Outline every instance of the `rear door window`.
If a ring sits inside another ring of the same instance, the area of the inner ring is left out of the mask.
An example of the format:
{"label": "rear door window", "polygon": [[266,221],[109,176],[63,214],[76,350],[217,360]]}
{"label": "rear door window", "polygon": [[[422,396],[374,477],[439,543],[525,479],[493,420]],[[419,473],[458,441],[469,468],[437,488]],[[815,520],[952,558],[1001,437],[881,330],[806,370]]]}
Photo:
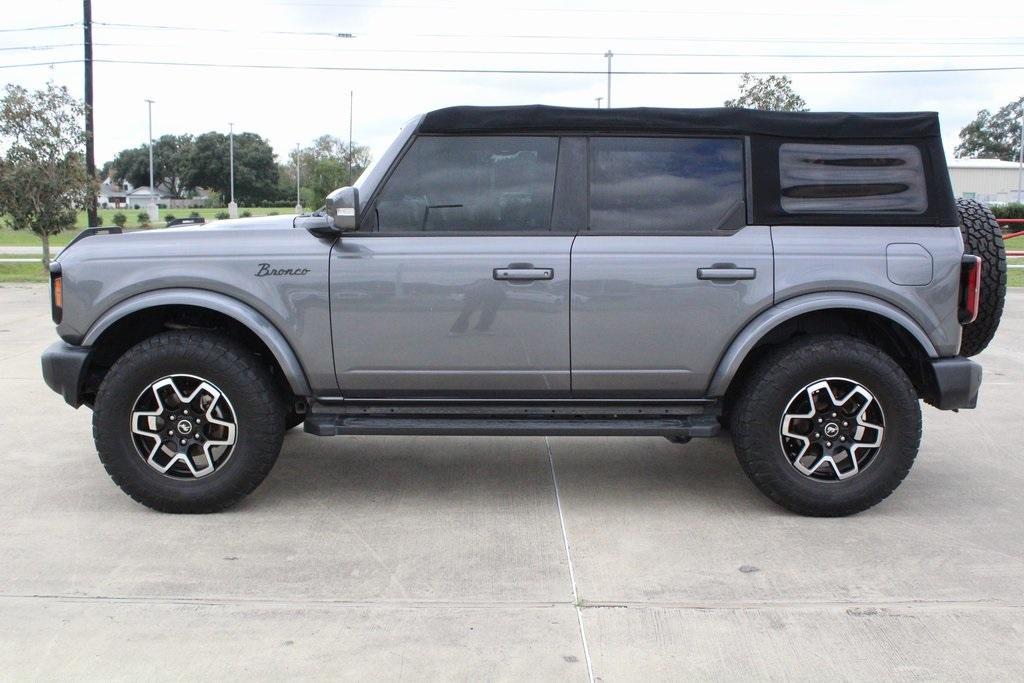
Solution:
{"label": "rear door window", "polygon": [[443,137],[424,136],[416,139],[375,201],[380,232],[449,232],[453,231],[484,232],[538,232],[550,229],[559,138],[515,136]]}
{"label": "rear door window", "polygon": [[745,225],[743,146],[741,140],[724,138],[592,137],[590,143],[590,230],[603,232],[652,233],[704,233],[721,229],[736,229]]}
{"label": "rear door window", "polygon": [[782,211],[792,214],[872,213],[893,214],[898,213],[923,214],[928,208],[924,168],[921,152],[915,145],[867,145],[784,143],[779,148],[779,158]]}

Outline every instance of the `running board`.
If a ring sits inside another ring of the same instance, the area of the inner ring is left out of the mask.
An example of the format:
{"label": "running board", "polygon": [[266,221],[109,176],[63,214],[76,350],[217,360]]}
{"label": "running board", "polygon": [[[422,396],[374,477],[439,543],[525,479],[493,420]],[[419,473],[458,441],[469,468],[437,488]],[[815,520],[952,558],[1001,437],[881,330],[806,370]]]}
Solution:
{"label": "running board", "polygon": [[572,417],[460,417],[438,416],[421,417],[399,416],[375,416],[311,413],[305,418],[304,427],[306,432],[319,436],[356,435],[531,436],[659,436],[682,440],[698,437],[711,437],[720,433],[720,423],[716,417],[707,415],[663,417],[632,417],[610,418]]}

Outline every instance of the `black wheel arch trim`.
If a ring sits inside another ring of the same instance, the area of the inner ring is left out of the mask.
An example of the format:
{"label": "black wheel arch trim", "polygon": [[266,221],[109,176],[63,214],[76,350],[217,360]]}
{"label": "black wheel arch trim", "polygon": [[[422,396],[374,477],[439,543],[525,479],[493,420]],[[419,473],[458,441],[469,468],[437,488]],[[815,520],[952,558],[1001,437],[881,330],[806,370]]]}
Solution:
{"label": "black wheel arch trim", "polygon": [[177,305],[192,306],[209,309],[228,316],[246,327],[264,343],[274,356],[293,393],[297,396],[312,396],[313,392],[308,381],[308,377],[298,357],[282,333],[261,313],[242,301],[217,292],[183,288],[171,288],[142,293],[119,302],[100,315],[92,324],[80,341],[82,347],[91,347],[109,327],[125,316],[150,308]]}

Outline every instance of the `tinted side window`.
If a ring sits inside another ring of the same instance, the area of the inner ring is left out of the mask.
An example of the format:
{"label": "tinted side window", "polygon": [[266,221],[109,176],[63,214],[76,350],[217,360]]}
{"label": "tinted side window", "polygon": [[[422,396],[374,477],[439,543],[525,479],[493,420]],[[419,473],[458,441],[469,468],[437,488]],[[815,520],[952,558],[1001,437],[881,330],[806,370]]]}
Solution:
{"label": "tinted side window", "polygon": [[780,146],[779,155],[781,194],[781,208],[788,213],[923,213],[928,207],[923,163],[920,150],[912,145],[856,145],[785,143]]}
{"label": "tinted side window", "polygon": [[592,231],[633,232],[704,232],[717,229],[742,227],[745,223],[743,149],[741,140],[731,139],[594,137],[590,143],[590,226]]}
{"label": "tinted side window", "polygon": [[558,139],[553,137],[425,137],[417,138],[385,186],[376,202],[379,230],[383,232],[458,231],[547,231],[550,225],[558,146]]}

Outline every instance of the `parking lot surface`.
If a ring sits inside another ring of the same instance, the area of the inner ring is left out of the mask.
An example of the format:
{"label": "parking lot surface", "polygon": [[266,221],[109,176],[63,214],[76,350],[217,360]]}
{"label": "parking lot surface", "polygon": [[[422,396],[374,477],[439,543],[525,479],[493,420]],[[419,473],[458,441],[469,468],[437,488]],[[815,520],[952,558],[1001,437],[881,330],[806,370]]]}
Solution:
{"label": "parking lot surface", "polygon": [[594,680],[708,679],[1012,679],[1024,675],[1024,412],[1021,408],[1024,293],[1012,292],[996,343],[980,357],[986,372],[979,409],[953,414],[926,407],[922,450],[910,477],[890,499],[868,512],[846,519],[804,519],[775,507],[745,479],[725,438],[676,445],[657,438],[423,438],[355,437],[321,439],[296,431],[287,435],[278,465],[260,489],[228,513],[178,517],[151,512],[123,495],[107,477],[92,448],[91,411],[67,407],[40,379],[39,354],[54,337],[44,286],[0,286],[0,593],[0,673],[15,680],[84,677],[108,680],[307,677],[341,679]]}

